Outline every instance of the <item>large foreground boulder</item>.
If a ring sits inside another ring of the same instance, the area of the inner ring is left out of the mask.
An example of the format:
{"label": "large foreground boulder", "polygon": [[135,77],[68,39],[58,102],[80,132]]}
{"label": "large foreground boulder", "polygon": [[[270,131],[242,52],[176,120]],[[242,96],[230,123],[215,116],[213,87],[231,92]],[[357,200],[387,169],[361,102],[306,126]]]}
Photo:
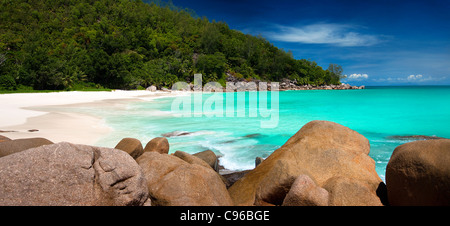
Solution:
{"label": "large foreground boulder", "polygon": [[[320,187],[324,186],[328,179],[336,176],[354,179],[367,186],[369,194],[377,198],[376,191],[382,182],[375,170],[375,161],[368,156],[370,149],[369,141],[362,135],[344,126],[332,122],[324,121],[313,121],[306,124],[281,147],[274,152],[258,166],[235,183],[228,189],[235,205],[263,205],[268,204],[281,205],[286,195],[289,191],[296,178],[301,175],[307,175]],[[381,201],[376,204],[381,205]]]}
{"label": "large foreground boulder", "polygon": [[389,201],[390,205],[399,205],[403,206],[408,205],[418,206],[433,205],[450,205],[450,139],[440,139],[436,140],[430,140],[410,142],[399,146],[395,149],[386,167],[386,183]]}
{"label": "large foreground boulder", "polygon": [[66,143],[55,144],[42,146],[0,158],[0,205],[10,205],[69,206],[74,205],[79,206],[118,205],[143,205],[148,200],[148,189],[141,169],[131,156],[121,150]]}
{"label": "large foreground boulder", "polygon": [[54,143],[48,140],[49,139],[41,138],[26,138],[24,139],[19,139],[0,142],[0,157],[6,156],[12,154],[26,150],[32,148],[38,147],[44,145],[52,144]]}
{"label": "large foreground boulder", "polygon": [[[189,163],[176,156],[154,152],[146,152],[136,160],[143,170],[146,177],[150,197],[152,201],[152,205],[163,206],[228,206],[233,204],[228,192],[220,177],[208,164],[204,163],[205,167],[196,163],[200,160]],[[195,158],[195,156],[189,156]]]}

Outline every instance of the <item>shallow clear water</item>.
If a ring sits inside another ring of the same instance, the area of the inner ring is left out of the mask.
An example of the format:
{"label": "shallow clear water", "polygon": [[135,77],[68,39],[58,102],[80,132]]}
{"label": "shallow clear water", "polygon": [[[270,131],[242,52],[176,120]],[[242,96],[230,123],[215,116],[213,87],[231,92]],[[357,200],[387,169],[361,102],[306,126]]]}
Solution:
{"label": "shallow clear water", "polygon": [[[329,90],[289,91],[279,92],[279,112],[278,125],[274,128],[261,128],[260,123],[270,119],[261,115],[258,106],[251,105],[253,99],[258,98],[261,93],[253,92],[245,92],[246,99],[244,105],[237,105],[237,96],[245,94],[241,92],[232,94],[236,105],[233,109],[226,107],[226,101],[231,99],[230,94],[223,93],[223,117],[211,117],[215,107],[211,110],[195,111],[192,117],[177,117],[171,109],[174,97],[162,98],[149,101],[133,102],[129,104],[124,108],[112,109],[89,109],[90,113],[104,118],[107,125],[113,128],[114,132],[100,140],[96,145],[113,147],[124,137],[133,137],[141,140],[144,145],[151,139],[165,133],[177,131],[189,132],[190,134],[182,136],[168,138],[170,145],[170,153],[178,150],[194,153],[210,149],[221,156],[220,162],[226,168],[235,170],[253,168],[256,157],[266,157],[282,145],[305,124],[313,120],[328,120],[344,125],[360,133],[369,139],[371,147],[370,156],[376,161],[376,170],[383,180],[387,163],[395,147],[411,140],[395,140],[387,137],[397,135],[419,135],[436,136],[450,138],[450,86],[435,86],[433,87],[368,87],[363,90]],[[203,105],[214,94],[202,94]],[[271,105],[271,92],[267,93],[269,109]],[[194,109],[194,97],[190,97],[192,102],[190,106]],[[244,113],[246,117],[237,117],[239,115]],[[257,114],[250,118],[249,114]]]}

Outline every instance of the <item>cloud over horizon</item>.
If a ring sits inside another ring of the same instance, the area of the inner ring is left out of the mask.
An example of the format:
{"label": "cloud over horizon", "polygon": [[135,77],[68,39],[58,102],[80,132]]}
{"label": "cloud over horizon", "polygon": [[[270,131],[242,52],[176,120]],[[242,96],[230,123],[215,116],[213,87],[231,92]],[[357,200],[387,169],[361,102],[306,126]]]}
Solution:
{"label": "cloud over horizon", "polygon": [[413,74],[405,77],[395,77],[379,78],[375,78],[371,80],[374,82],[386,82],[400,84],[400,83],[409,84],[423,83],[430,82],[435,82],[442,81],[448,78],[446,77],[448,76],[431,77],[433,76],[425,76],[421,74],[416,75]]}
{"label": "cloud over horizon", "polygon": [[419,74],[417,75],[409,75],[407,78],[408,81],[411,81],[422,80],[423,76],[424,75]]}
{"label": "cloud over horizon", "polygon": [[368,74],[352,74],[350,75],[346,75],[344,76],[347,80],[352,81],[359,81],[364,80],[369,78]]}
{"label": "cloud over horizon", "polygon": [[377,35],[363,34],[355,30],[361,26],[357,26],[348,24],[320,23],[314,24],[298,27],[276,25],[279,31],[268,34],[271,39],[284,42],[311,44],[327,44],[344,47],[367,46],[375,45],[381,41]]}

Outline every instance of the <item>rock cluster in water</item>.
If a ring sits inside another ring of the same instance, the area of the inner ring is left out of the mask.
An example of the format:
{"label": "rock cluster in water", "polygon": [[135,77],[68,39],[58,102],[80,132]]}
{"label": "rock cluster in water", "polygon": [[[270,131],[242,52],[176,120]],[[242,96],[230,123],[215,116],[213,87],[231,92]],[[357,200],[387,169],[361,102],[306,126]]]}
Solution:
{"label": "rock cluster in water", "polygon": [[305,125],[282,146],[265,159],[258,159],[256,168],[250,170],[221,175],[217,156],[210,150],[194,154],[178,151],[169,155],[169,143],[165,137],[158,137],[148,142],[144,148],[139,140],[132,138],[123,138],[114,149],[75,144],[65,142],[54,144],[48,140],[40,138],[11,140],[0,135],[0,205],[54,205],[58,206],[71,205],[83,205],[94,206],[101,205],[204,206],[259,205],[270,206],[274,205],[297,206],[349,206],[414,205],[450,205],[450,139],[423,140],[406,143],[395,149],[387,166],[386,173],[386,184],[380,179],[375,170],[375,162],[369,155],[370,148],[369,141],[362,135],[344,126],[328,121],[312,121]]}

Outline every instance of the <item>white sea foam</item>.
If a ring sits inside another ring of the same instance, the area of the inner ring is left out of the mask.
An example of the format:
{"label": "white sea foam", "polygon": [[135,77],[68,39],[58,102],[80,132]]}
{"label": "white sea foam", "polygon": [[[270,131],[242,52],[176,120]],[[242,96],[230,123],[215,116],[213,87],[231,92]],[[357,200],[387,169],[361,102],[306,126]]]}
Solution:
{"label": "white sea foam", "polygon": [[210,138],[206,140],[200,141],[201,145],[206,148],[214,151],[220,156],[220,164],[224,166],[226,169],[233,170],[245,170],[254,168],[254,158],[255,153],[251,151],[252,147],[258,144],[258,142],[252,139],[242,139],[242,137],[224,136],[227,133],[221,133],[220,136],[215,136]]}

